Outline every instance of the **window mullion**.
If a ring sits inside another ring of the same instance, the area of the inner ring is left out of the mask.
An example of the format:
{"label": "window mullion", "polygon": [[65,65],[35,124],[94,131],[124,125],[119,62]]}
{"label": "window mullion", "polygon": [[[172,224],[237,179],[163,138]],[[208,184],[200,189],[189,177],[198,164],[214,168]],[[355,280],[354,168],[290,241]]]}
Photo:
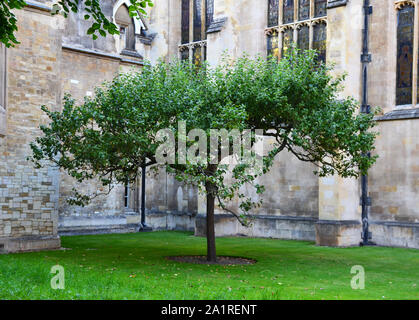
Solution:
{"label": "window mullion", "polygon": [[314,0],[310,0],[310,20],[314,18],[314,10],[315,2]]}
{"label": "window mullion", "polygon": [[278,9],[279,10],[278,17],[278,26],[283,24],[283,1],[285,0],[279,0]]}
{"label": "window mullion", "polygon": [[194,2],[195,1],[191,0],[189,2],[189,43],[193,42],[194,20]]}
{"label": "window mullion", "polygon": [[[191,43],[193,42],[194,32],[194,0],[190,0],[189,3],[189,43]],[[188,46],[189,54],[189,60],[191,64],[193,61],[193,49],[191,45]]]}
{"label": "window mullion", "polygon": [[283,34],[281,30],[279,28],[278,31],[278,49],[279,51],[278,54],[280,60],[282,57],[282,42]]}
{"label": "window mullion", "polygon": [[206,1],[204,0],[202,0],[201,7],[201,40],[206,40]]}
{"label": "window mullion", "polygon": [[[280,60],[282,57],[282,51],[283,47],[282,38],[283,37],[281,28],[278,28],[278,51],[279,49],[278,55]],[[279,9],[278,20],[278,26],[281,26],[283,23],[283,1],[285,0],[279,0],[279,6],[278,4]]]}
{"label": "window mullion", "polygon": [[313,49],[313,24],[311,21],[309,24],[309,49]]}

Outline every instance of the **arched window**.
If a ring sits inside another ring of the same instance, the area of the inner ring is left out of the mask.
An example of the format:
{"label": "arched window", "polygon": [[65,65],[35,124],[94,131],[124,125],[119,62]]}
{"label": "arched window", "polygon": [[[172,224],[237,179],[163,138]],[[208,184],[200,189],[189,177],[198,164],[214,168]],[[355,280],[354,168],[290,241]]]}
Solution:
{"label": "arched window", "polygon": [[417,98],[417,94],[416,90],[413,90],[414,76],[414,68],[419,64],[414,62],[414,41],[415,1],[396,1],[397,17],[397,57],[396,96],[396,105],[405,105],[414,104]]}
{"label": "arched window", "polygon": [[318,60],[326,62],[327,13],[326,8],[327,0],[268,0],[268,25],[265,31],[267,38],[268,56],[272,55],[278,59],[285,54],[293,42],[301,49],[305,50],[310,49],[316,49],[318,52]]}
{"label": "arched window", "polygon": [[183,60],[188,60],[197,65],[206,59],[206,38],[207,30],[213,18],[214,6],[214,0],[181,0],[181,44],[179,45],[180,57]]}
{"label": "arched window", "polygon": [[128,7],[123,3],[118,9],[115,15],[115,23],[119,26],[120,36],[120,48],[127,50],[135,51],[135,27],[133,18],[130,17]]}
{"label": "arched window", "polygon": [[298,48],[303,49],[301,50],[306,50],[310,48],[310,34],[309,25],[300,25],[298,29],[298,33],[297,40],[298,38],[297,44]]}

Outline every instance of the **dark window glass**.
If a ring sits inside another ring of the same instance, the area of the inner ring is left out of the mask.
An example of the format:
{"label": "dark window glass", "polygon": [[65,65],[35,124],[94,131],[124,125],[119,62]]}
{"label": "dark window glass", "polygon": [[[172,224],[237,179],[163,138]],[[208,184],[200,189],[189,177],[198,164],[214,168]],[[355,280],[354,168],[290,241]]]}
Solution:
{"label": "dark window glass", "polygon": [[308,50],[309,48],[309,27],[307,26],[302,26],[298,31],[298,39],[297,44],[299,49],[304,50]]}
{"label": "dark window glass", "polygon": [[182,0],[182,6],[181,25],[181,42],[182,44],[190,42],[189,41],[189,27],[190,11],[189,0]]}
{"label": "dark window glass", "polygon": [[193,64],[196,66],[200,66],[203,60],[202,52],[202,48],[200,46],[193,48]]}
{"label": "dark window glass", "polygon": [[184,61],[188,61],[189,59],[189,49],[185,48],[187,49],[182,50],[181,53],[181,60]]}
{"label": "dark window glass", "polygon": [[294,21],[294,0],[283,0],[283,24],[285,24],[290,23]]}
{"label": "dark window glass", "polygon": [[124,207],[127,208],[129,207],[129,187],[128,183],[125,184],[124,193]]}
{"label": "dark window glass", "polygon": [[306,20],[310,18],[310,0],[299,0],[299,16],[299,20]]}
{"label": "dark window glass", "polygon": [[268,27],[277,26],[279,21],[279,0],[268,0]]}
{"label": "dark window glass", "polygon": [[289,28],[285,30],[282,35],[282,56],[285,56],[292,44],[293,40],[293,29]]}
{"label": "dark window glass", "polygon": [[194,15],[193,16],[193,41],[198,41],[202,40],[202,0],[194,0],[194,4],[193,11]]}
{"label": "dark window glass", "polygon": [[397,74],[396,97],[396,105],[412,104],[413,59],[413,48],[414,26],[414,8],[411,6],[405,6],[398,11],[397,38]]}
{"label": "dark window glass", "polygon": [[322,17],[327,15],[327,11],[326,7],[327,3],[327,0],[315,0],[315,4],[314,15],[316,17]]}
{"label": "dark window glass", "polygon": [[326,46],[327,32],[327,28],[325,23],[319,23],[314,26],[313,31],[313,49],[317,50],[318,55],[317,60],[322,62],[326,62]]}
{"label": "dark window glass", "polygon": [[268,50],[267,55],[269,56],[276,57],[276,59],[279,59],[279,40],[278,33],[276,32],[271,33],[273,34],[268,35],[267,40],[267,44]]}
{"label": "dark window glass", "polygon": [[211,24],[213,20],[214,10],[214,0],[206,0],[206,31],[210,25]]}

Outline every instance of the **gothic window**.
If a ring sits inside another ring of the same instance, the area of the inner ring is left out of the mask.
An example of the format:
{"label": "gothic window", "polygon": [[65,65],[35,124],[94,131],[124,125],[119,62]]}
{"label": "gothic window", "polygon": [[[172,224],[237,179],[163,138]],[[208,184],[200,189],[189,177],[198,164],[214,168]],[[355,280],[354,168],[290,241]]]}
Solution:
{"label": "gothic window", "polygon": [[206,58],[206,32],[213,18],[214,8],[214,0],[182,0],[181,5],[181,44],[179,45],[180,59],[192,62],[196,65],[200,65]]}
{"label": "gothic window", "polygon": [[270,27],[277,26],[279,21],[279,0],[269,0],[268,5],[268,27]]}
{"label": "gothic window", "polygon": [[120,46],[122,50],[126,49],[127,50],[135,51],[135,31],[134,20],[130,17],[128,7],[124,4],[119,7],[116,13],[115,18],[115,23],[119,26],[120,36]]}
{"label": "gothic window", "polygon": [[212,22],[213,21],[214,9],[214,0],[206,0],[206,30],[207,32],[208,28]]}
{"label": "gothic window", "polygon": [[265,30],[267,37],[267,50],[268,56],[272,55],[278,59],[285,54],[293,43],[302,50],[313,49],[317,50],[318,54],[318,61],[326,62],[327,19],[327,12],[326,10],[327,0],[268,0],[268,26]]}
{"label": "gothic window", "polygon": [[182,6],[181,25],[181,43],[184,44],[189,42],[189,27],[190,29],[189,23],[190,13],[189,8],[190,10],[189,0],[182,0]]}
{"label": "gothic window", "polygon": [[326,8],[327,4],[327,0],[315,0],[314,5],[314,17],[323,17],[327,15]]}
{"label": "gothic window", "polygon": [[193,41],[198,41],[202,40],[202,0],[193,0]]}
{"label": "gothic window", "polygon": [[283,31],[282,42],[282,56],[284,56],[287,52],[291,45],[293,41],[293,33],[294,33],[292,28],[288,28]]}
{"label": "gothic window", "polygon": [[272,34],[268,35],[268,56],[272,56],[276,58],[277,60],[279,57],[279,51],[278,34],[275,30]]}
{"label": "gothic window", "polygon": [[307,25],[302,25],[298,30],[298,37],[297,46],[302,50],[308,50],[310,47],[310,33],[309,26]]}
{"label": "gothic window", "polygon": [[414,2],[410,1],[405,1],[398,7],[397,18],[397,60],[396,105],[405,105],[414,103],[413,100],[413,89],[414,57],[414,27],[415,13]]}
{"label": "gothic window", "polygon": [[309,19],[310,15],[310,0],[299,0],[299,20],[305,20]]}
{"label": "gothic window", "polygon": [[326,24],[323,22],[319,22],[314,25],[313,30],[313,43],[312,48],[316,50],[318,53],[318,57],[317,57],[319,61],[326,62],[326,40],[327,36],[326,32]]}
{"label": "gothic window", "polygon": [[294,22],[294,4],[295,0],[282,0],[283,4],[283,17],[282,22],[283,20],[283,24],[286,24]]}
{"label": "gothic window", "polygon": [[129,208],[130,200],[129,202],[130,198],[129,196],[130,194],[130,187],[129,183],[126,183],[124,187],[124,206],[125,208]]}

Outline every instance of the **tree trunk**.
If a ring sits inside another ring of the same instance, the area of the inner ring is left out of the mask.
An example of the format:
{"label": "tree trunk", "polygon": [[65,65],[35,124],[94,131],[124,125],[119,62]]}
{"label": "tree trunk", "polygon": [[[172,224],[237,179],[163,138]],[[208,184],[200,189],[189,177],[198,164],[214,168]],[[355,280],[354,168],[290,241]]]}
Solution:
{"label": "tree trunk", "polygon": [[215,230],[215,224],[214,213],[215,197],[214,193],[215,187],[212,183],[206,183],[206,203],[207,201],[206,208],[206,225],[207,247],[207,261],[212,262],[216,262],[216,253]]}

